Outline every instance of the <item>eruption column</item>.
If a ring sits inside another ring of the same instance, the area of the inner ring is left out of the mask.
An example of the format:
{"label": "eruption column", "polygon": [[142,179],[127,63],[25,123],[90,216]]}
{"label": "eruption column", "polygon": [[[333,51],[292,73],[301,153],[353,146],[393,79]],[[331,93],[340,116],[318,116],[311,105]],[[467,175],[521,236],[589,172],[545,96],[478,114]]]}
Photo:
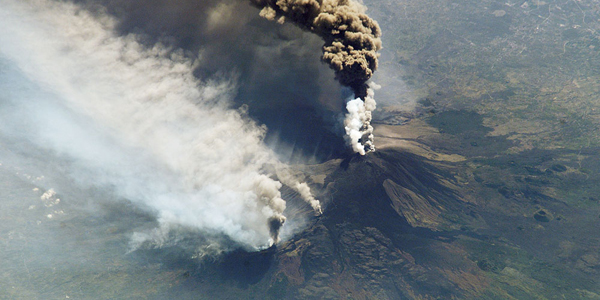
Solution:
{"label": "eruption column", "polygon": [[[253,4],[262,9],[260,15],[268,19],[283,23],[286,19],[291,21],[303,29],[314,33],[321,37],[324,41],[322,60],[334,70],[336,78],[342,85],[350,87],[353,91],[357,100],[350,101],[347,105],[348,112],[345,123],[347,133],[354,151],[363,155],[374,150],[371,122],[371,112],[375,107],[375,101],[367,83],[372,76],[378,65],[378,55],[377,51],[381,49],[381,31],[378,23],[370,18],[365,14],[366,8],[362,5],[351,0],[250,0]],[[359,98],[363,103],[356,102]]]}

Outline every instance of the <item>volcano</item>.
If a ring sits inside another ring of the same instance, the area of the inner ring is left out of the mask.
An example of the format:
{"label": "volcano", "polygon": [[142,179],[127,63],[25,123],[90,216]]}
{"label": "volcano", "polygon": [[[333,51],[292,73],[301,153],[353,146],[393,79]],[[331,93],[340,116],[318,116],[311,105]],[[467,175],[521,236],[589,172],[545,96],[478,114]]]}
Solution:
{"label": "volcano", "polygon": [[[597,234],[600,211],[599,56],[597,5],[584,1],[520,3],[461,1],[405,1],[275,0],[0,0],[0,181],[0,299],[559,299],[600,299],[600,239]],[[352,80],[357,67],[366,72]],[[365,96],[377,95],[377,106]],[[374,39],[362,39],[369,31]]]}
{"label": "volcano", "polygon": [[[325,178],[320,182],[311,182],[322,187],[326,208],[323,215],[311,219],[310,226],[287,241],[260,252],[251,253],[240,251],[230,253],[212,263],[206,263],[190,269],[183,290],[179,286],[177,293],[187,294],[190,299],[199,294],[222,299],[411,299],[421,295],[436,297],[459,297],[471,294],[470,286],[486,284],[481,271],[475,263],[458,254],[463,250],[452,242],[459,237],[469,236],[454,220],[461,219],[463,224],[476,221],[478,216],[462,198],[455,186],[451,165],[432,161],[406,151],[387,149],[365,156],[356,155],[343,159],[338,159],[309,167],[306,171],[313,178]],[[182,263],[174,263],[176,256],[162,256],[162,261],[181,267]],[[310,215],[310,208],[297,213]]]}

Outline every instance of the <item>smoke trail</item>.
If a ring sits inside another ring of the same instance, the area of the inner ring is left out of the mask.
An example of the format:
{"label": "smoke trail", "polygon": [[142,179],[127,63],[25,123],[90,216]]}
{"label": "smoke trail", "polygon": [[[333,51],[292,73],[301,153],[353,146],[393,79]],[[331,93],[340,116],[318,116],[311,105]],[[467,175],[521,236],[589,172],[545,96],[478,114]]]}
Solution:
{"label": "smoke trail", "polygon": [[365,13],[366,8],[362,5],[351,0],[251,0],[252,3],[262,9],[260,15],[271,20],[277,19],[282,24],[287,18],[302,28],[318,35],[325,40],[322,59],[335,71],[336,79],[343,85],[348,86],[353,90],[356,97],[365,101],[362,105],[354,101],[350,101],[347,106],[349,113],[345,122],[347,132],[354,151],[362,155],[374,150],[371,122],[371,112],[375,107],[372,90],[370,93],[367,82],[372,76],[378,65],[378,56],[377,51],[381,49],[381,31],[377,22],[368,17]]}
{"label": "smoke trail", "polygon": [[276,174],[278,179],[298,193],[304,201],[312,207],[316,215],[322,214],[322,208],[319,200],[315,199],[311,191],[309,186],[305,183],[298,180],[296,175],[292,175],[292,172],[289,167],[281,163],[276,165]]}
{"label": "smoke trail", "polygon": [[256,249],[279,241],[279,230],[285,221],[283,213],[286,205],[279,190],[283,185],[263,173],[264,166],[276,161],[271,152],[261,143],[266,129],[248,119],[243,111],[229,109],[229,100],[234,92],[234,82],[225,79],[200,82],[193,76],[194,63],[178,52],[160,45],[148,49],[138,43],[135,35],[120,37],[114,33],[115,20],[103,14],[94,16],[73,4],[48,0],[0,0],[0,56],[15,65],[36,90],[18,89],[9,92],[15,114],[3,121],[15,124],[0,127],[0,132],[18,136],[52,153],[70,158],[73,180],[82,185],[110,187],[120,196],[147,206],[156,212],[162,228],[170,228],[169,224],[225,234],[234,241],[249,248]]}

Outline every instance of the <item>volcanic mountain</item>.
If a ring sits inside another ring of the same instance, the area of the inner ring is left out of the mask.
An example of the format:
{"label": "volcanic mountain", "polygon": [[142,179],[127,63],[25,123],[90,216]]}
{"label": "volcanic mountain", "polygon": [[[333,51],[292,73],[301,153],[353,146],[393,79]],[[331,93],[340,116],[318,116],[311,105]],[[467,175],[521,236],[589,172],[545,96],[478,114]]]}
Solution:
{"label": "volcanic mountain", "polygon": [[485,283],[476,264],[465,258],[463,249],[453,244],[457,235],[466,235],[453,220],[461,219],[464,224],[478,218],[456,190],[451,165],[428,160],[418,155],[398,149],[387,149],[364,156],[356,155],[343,159],[336,159],[305,169],[312,184],[321,188],[321,199],[325,199],[326,208],[323,215],[311,218],[311,209],[302,207],[292,212],[310,217],[310,226],[286,241],[260,252],[235,251],[210,263],[204,262],[200,265],[181,254],[182,249],[140,251],[136,254],[154,259],[178,269],[187,264],[187,279],[178,292],[193,298],[201,294],[220,299],[414,299],[421,295],[440,297],[468,295]]}

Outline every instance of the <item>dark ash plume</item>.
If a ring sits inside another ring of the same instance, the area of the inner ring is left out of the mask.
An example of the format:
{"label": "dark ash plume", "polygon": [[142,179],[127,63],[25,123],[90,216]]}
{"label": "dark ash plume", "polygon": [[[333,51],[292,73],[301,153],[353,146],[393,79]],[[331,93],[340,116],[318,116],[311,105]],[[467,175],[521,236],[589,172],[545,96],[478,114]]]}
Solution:
{"label": "dark ash plume", "polygon": [[269,218],[268,222],[270,233],[272,239],[274,244],[277,244],[280,240],[279,235],[281,227],[283,226],[286,220],[285,216],[284,216],[280,214],[277,214]]}
{"label": "dark ash plume", "polygon": [[282,24],[287,18],[303,29],[315,33],[325,41],[322,58],[335,72],[337,80],[343,85],[351,88],[358,99],[348,102],[347,107],[348,113],[344,122],[348,141],[354,151],[362,155],[375,150],[373,142],[373,128],[370,124],[372,118],[371,112],[376,106],[372,91],[366,83],[372,76],[378,65],[378,55],[377,51],[381,49],[381,31],[378,23],[366,15],[364,6],[351,0],[250,0],[253,4],[262,9],[259,15],[271,20],[277,19]]}
{"label": "dark ash plume", "polygon": [[335,72],[337,80],[343,85],[351,87],[356,96],[364,100],[367,96],[368,87],[366,83],[372,76],[378,65],[378,56],[377,51],[381,49],[381,31],[378,23],[366,15],[364,6],[351,0],[249,0],[255,5],[262,9],[259,15],[272,20],[276,19],[282,24],[287,18],[302,28],[318,35],[324,39],[323,53],[322,60],[327,63]]}

